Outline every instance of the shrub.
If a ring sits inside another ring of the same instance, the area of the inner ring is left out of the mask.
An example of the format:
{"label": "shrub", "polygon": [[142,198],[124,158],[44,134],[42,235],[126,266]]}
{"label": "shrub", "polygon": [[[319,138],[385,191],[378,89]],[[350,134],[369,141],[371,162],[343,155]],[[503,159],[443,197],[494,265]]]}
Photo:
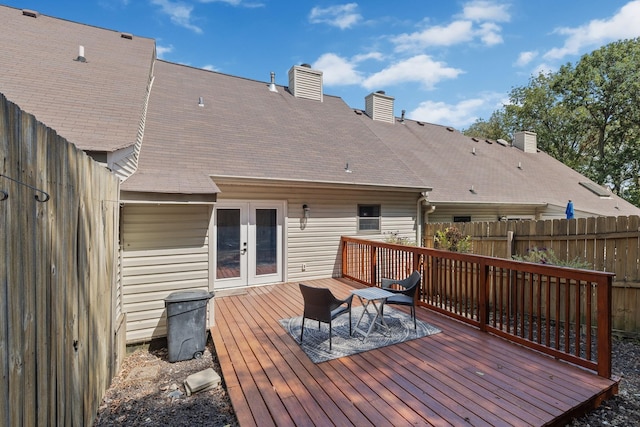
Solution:
{"label": "shrub", "polygon": [[408,238],[399,236],[399,232],[391,232],[390,234],[385,237],[385,243],[395,244],[409,246],[416,246],[416,242]]}
{"label": "shrub", "polygon": [[559,266],[584,269],[592,269],[591,265],[587,262],[582,260],[578,257],[571,260],[563,260],[559,259],[552,249],[532,247],[528,249],[526,254],[524,256],[514,255],[513,260]]}
{"label": "shrub", "polygon": [[456,227],[452,226],[445,229],[445,231],[437,231],[435,237],[435,245],[436,249],[441,249],[454,252],[467,253],[471,251],[471,235],[464,236]]}

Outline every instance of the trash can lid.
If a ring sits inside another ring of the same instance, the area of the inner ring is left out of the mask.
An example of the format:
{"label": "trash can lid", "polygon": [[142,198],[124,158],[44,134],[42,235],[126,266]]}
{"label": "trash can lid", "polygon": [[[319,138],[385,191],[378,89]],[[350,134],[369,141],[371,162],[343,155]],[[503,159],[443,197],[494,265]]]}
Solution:
{"label": "trash can lid", "polygon": [[180,291],[174,292],[170,294],[165,298],[165,302],[175,302],[194,301],[208,299],[212,298],[214,296],[214,292],[210,292],[205,290],[197,289],[196,290]]}

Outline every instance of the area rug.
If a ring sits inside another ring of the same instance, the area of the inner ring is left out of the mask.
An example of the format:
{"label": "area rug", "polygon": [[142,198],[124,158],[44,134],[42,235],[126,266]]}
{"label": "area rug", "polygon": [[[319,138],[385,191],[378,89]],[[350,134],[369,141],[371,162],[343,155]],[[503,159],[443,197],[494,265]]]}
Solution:
{"label": "area rug", "polygon": [[[349,317],[346,313],[335,319],[332,324],[332,349],[329,351],[329,325],[322,322],[319,330],[317,321],[306,319],[305,324],[305,330],[301,347],[314,363],[318,363],[375,349],[435,334],[441,332],[439,329],[418,319],[416,329],[414,329],[413,320],[408,314],[387,306],[384,309],[384,318],[390,329],[390,334],[377,325],[364,341],[362,335],[354,331],[354,336],[349,336]],[[302,316],[278,320],[284,328],[300,345],[300,331]],[[361,305],[352,308],[352,320],[354,327],[360,316],[363,309]],[[359,328],[367,329],[372,316],[366,313]]]}

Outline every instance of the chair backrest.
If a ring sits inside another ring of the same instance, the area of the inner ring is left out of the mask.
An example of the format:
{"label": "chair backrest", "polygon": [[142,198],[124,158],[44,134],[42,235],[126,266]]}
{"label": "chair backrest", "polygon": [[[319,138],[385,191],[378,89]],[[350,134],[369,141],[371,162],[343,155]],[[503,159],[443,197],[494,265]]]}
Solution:
{"label": "chair backrest", "polygon": [[421,274],[417,271],[414,271],[409,277],[398,283],[406,289],[409,289],[415,286],[420,283],[421,278]]}
{"label": "chair backrest", "polygon": [[328,288],[323,288],[313,287],[299,283],[304,302],[304,317],[325,322],[331,322],[331,307],[335,300],[334,296]]}

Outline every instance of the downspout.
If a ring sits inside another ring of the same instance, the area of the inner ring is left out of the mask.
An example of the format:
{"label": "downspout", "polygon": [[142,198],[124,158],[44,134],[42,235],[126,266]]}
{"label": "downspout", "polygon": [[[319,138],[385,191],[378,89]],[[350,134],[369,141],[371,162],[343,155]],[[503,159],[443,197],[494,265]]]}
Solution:
{"label": "downspout", "polygon": [[[417,201],[417,209],[416,220],[417,224],[416,229],[417,230],[416,241],[417,245],[421,247],[423,246],[422,226],[423,222],[422,213],[422,202],[428,202],[428,192],[423,192],[420,197]],[[435,210],[435,206],[428,203],[429,209],[426,213],[431,213]]]}

